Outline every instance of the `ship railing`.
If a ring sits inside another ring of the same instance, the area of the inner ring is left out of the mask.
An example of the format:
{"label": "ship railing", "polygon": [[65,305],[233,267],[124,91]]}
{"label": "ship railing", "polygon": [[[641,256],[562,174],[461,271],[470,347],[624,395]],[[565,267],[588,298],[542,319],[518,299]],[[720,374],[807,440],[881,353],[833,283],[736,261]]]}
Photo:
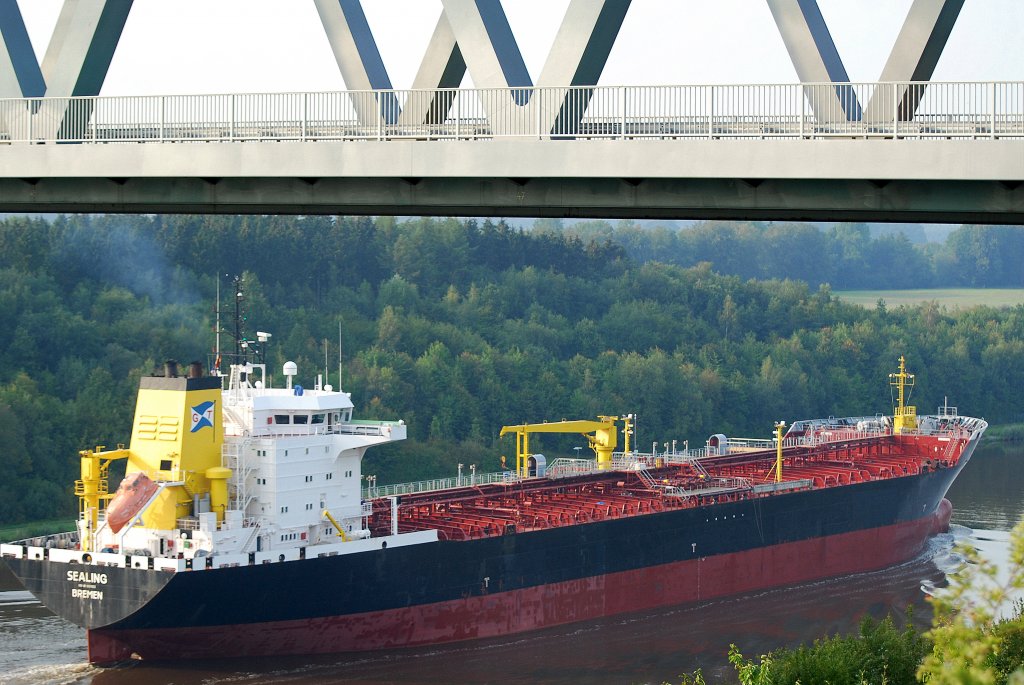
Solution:
{"label": "ship railing", "polygon": [[[323,424],[298,424],[282,425],[274,424],[266,426],[254,427],[252,434],[259,437],[314,436],[319,435],[353,435],[391,438],[404,433],[405,427],[404,423],[385,421],[380,422],[366,421],[353,421],[331,425]],[[233,437],[238,437],[244,433],[229,434]]]}
{"label": "ship railing", "polygon": [[[326,424],[297,424],[283,425],[273,424],[266,426],[254,426],[251,435],[255,437],[268,437],[272,438],[294,436],[311,436],[335,434],[344,432]],[[241,437],[250,433],[239,426],[235,431],[230,433],[226,430],[225,435],[232,437]],[[370,434],[375,435],[380,434],[370,431],[361,434]]]}
{"label": "ship railing", "polygon": [[[810,430],[807,434],[797,439],[792,446],[799,446],[814,447],[829,443],[853,441],[892,435],[892,431],[890,427],[867,428],[859,429],[855,427],[837,426],[833,427],[821,426]],[[784,441],[784,446],[791,446],[790,441]]]}
{"label": "ship railing", "polygon": [[839,442],[844,442],[878,436],[879,431],[865,431],[842,429],[824,429],[814,433],[812,439],[808,441],[807,446],[815,446],[828,443]]}
{"label": "ship railing", "polygon": [[695,489],[699,491],[703,489],[715,489],[716,491],[733,490],[753,490],[754,484],[751,479],[742,477],[708,477],[704,480],[701,480]]}
{"label": "ship railing", "polygon": [[381,421],[351,421],[349,422],[334,424],[332,432],[340,434],[353,435],[361,435],[377,437],[391,437],[398,433],[404,433],[405,427],[404,422]]}
{"label": "ship railing", "polygon": [[470,487],[487,484],[513,482],[518,480],[512,470],[493,473],[472,473],[454,477],[433,479],[406,483],[383,485],[372,485],[363,489],[363,498],[368,499],[426,492],[462,487]]}
{"label": "ship railing", "polygon": [[659,468],[666,465],[691,465],[699,472],[704,470],[699,461],[707,457],[719,454],[714,448],[710,449],[706,447],[680,450],[675,449],[662,452],[640,453],[642,452],[617,453],[613,454],[612,468],[616,470],[628,471],[643,468]]}
{"label": "ship railing", "polygon": [[[700,474],[707,476],[707,472],[699,462],[709,454],[705,448],[661,453],[618,452],[613,454],[609,470],[636,473],[643,479],[643,475],[649,468],[659,468],[668,464],[675,465],[689,464]],[[561,478],[593,474],[601,471],[596,461],[591,459],[558,458],[548,465],[546,476],[553,478]]]}
{"label": "ship railing", "polygon": [[242,519],[242,528],[261,528],[263,521],[262,517],[246,517]]}
{"label": "ship railing", "polygon": [[147,470],[141,470],[141,473],[159,486],[179,486],[186,485],[186,480],[195,473],[194,471],[184,470],[180,468],[164,470],[153,469]]}
{"label": "ship railing", "polygon": [[665,464],[672,464],[677,465],[695,463],[704,458],[717,454],[706,446],[700,448],[690,449],[679,451],[674,451],[651,455],[641,455],[653,460],[656,467],[659,459]]}
{"label": "ship railing", "polygon": [[262,517],[246,517],[241,520],[243,531],[248,529],[249,533],[242,545],[240,549],[244,552],[250,552],[254,547],[255,543],[263,528],[263,521]]}
{"label": "ship railing", "polygon": [[227,436],[236,437],[242,436],[247,434],[253,424],[252,412],[252,408],[251,404],[226,404],[223,409],[224,434]]}
{"label": "ship railing", "polygon": [[[124,548],[124,541],[129,532],[142,521],[139,515],[133,516],[125,527],[117,533],[109,532],[105,537],[104,532],[110,530],[105,509],[98,514],[97,527],[90,529],[87,511],[79,514],[79,523],[88,533],[88,549],[98,549],[102,547],[101,541],[107,538],[112,541],[115,535],[117,536],[116,547]],[[139,512],[144,512],[160,495],[166,488],[174,486],[186,486],[186,480],[191,472],[175,469],[170,473],[177,478],[173,480],[166,480],[166,472],[157,470],[141,471],[142,474],[146,476],[157,485],[157,489],[140,508]],[[83,526],[82,521],[87,521]]]}
{"label": "ship railing", "polygon": [[[588,475],[597,472],[597,465],[595,460],[591,459],[557,458],[550,463],[547,467],[545,473],[549,478],[564,478],[583,475]],[[612,468],[616,469],[616,461],[614,458]]]}
{"label": "ship railing", "polygon": [[229,493],[231,500],[231,508],[244,512],[253,498],[248,493],[248,481],[255,468],[248,456],[250,447],[248,438],[244,438],[240,441],[225,441],[222,445],[222,461],[232,472],[229,482]]}
{"label": "ship railing", "polygon": [[35,536],[10,542],[14,545],[28,547],[53,548],[70,550],[75,548],[79,541],[79,536],[77,531],[66,531],[40,536]]}
{"label": "ship railing", "polygon": [[182,530],[199,530],[199,519],[196,517],[186,517],[177,519],[175,523],[177,529]]}
{"label": "ship railing", "polygon": [[[876,417],[863,417],[854,419],[844,419],[845,424],[825,423],[811,425],[795,444],[804,445],[813,447],[827,443],[857,440],[893,435],[892,426]],[[917,428],[903,431],[903,435],[949,436],[955,437],[973,430],[973,422],[980,420],[958,415],[955,407],[948,407],[949,414],[921,415],[917,417]],[[783,446],[790,446],[787,439]]]}
{"label": "ship railing", "polygon": [[661,492],[664,496],[684,499],[692,497],[710,497],[721,495],[753,491],[755,487],[751,479],[736,477],[711,477],[688,485],[654,484],[653,488]]}
{"label": "ship railing", "polygon": [[801,479],[799,480],[763,483],[752,485],[751,489],[754,495],[770,493],[776,493],[799,489],[808,489],[812,487],[813,483],[813,479]]}
{"label": "ship railing", "polygon": [[775,447],[775,440],[770,438],[740,438],[728,437],[728,449],[730,453],[760,450],[770,449]]}
{"label": "ship railing", "polygon": [[22,543],[31,541],[27,540],[9,544],[0,544],[0,556],[41,561],[46,560],[55,563],[143,569],[153,569],[173,572],[186,570],[191,563],[190,559],[159,557],[153,557],[146,553],[98,552],[40,546]]}

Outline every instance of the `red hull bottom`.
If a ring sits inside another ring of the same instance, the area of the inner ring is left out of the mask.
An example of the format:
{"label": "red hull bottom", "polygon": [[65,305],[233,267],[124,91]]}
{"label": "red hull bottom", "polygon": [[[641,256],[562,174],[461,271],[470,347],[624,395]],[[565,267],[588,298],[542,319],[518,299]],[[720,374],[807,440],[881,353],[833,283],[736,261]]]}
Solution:
{"label": "red hull bottom", "polygon": [[88,632],[88,659],[98,664],[128,660],[134,656],[162,660],[352,652],[488,638],[660,607],[678,605],[835,576],[880,569],[906,560],[920,553],[929,536],[947,530],[952,508],[944,499],[934,515],[896,525],[616,573],[433,604],[344,616],[226,626],[122,631],[101,629]]}

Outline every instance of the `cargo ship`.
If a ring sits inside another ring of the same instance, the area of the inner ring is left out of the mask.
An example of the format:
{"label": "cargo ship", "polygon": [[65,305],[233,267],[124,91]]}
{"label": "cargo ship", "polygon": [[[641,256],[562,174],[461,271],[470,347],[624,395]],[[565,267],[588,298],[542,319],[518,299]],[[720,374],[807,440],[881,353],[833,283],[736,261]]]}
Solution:
{"label": "cargo ship", "polygon": [[[505,426],[500,434],[515,436],[515,462],[495,473],[459,472],[455,478],[383,487],[362,476],[361,461],[368,448],[406,438],[404,422],[356,420],[350,395],[329,386],[320,374],[308,389],[295,382],[296,364],[286,363],[282,387],[272,387],[266,365],[245,359],[208,375],[197,362],[182,373],[170,362],[162,375],[141,378],[130,444],[81,452],[81,478],[73,485],[81,507],[75,531],[0,545],[3,560],[45,607],[87,630],[88,661],[102,665],[136,658],[162,660],[350,652],[489,638],[887,567],[919,554],[930,536],[947,528],[952,506],[943,497],[977,445],[988,424],[945,405],[933,415],[921,415],[907,402],[915,380],[902,359],[889,379],[894,395],[892,414],[779,422],[770,437],[752,440],[713,434],[701,448],[656,442],[649,452],[637,450],[633,415]],[[554,433],[582,434],[594,457],[548,459],[530,449],[531,436]],[[125,463],[125,476],[114,493],[108,486],[112,464]]]}

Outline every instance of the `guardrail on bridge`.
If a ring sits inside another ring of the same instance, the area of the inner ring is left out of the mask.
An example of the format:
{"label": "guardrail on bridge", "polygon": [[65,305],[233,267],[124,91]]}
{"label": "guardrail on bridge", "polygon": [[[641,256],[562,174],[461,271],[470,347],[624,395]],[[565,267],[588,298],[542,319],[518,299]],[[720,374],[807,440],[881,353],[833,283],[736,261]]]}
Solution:
{"label": "guardrail on bridge", "polygon": [[869,138],[985,138],[1024,137],[1024,82],[905,82],[901,83],[852,83],[641,86],[309,92],[290,93],[0,99],[0,143],[152,143],[351,140],[535,138],[539,139],[738,138],[772,139]]}

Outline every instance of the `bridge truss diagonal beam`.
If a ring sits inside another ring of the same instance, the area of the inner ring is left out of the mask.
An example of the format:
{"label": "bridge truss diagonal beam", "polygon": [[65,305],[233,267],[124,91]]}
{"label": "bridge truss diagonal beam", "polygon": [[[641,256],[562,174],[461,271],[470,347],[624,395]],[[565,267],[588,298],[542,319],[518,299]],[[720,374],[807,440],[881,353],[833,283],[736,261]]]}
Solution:
{"label": "bridge truss diagonal beam", "polygon": [[[908,88],[899,94],[898,101],[873,96],[863,110],[857,94],[849,82],[846,70],[816,0],[766,0],[802,83],[836,83],[834,98],[817,96],[808,103],[819,121],[851,121],[888,119],[897,107],[899,120],[907,121],[912,117],[923,96],[923,86]],[[879,80],[883,82],[909,81],[926,82],[930,79],[962,8],[965,0],[914,0],[893,47]]]}
{"label": "bridge truss diagonal beam", "polygon": [[0,68],[0,97],[42,97],[45,92],[45,82],[25,25],[17,0],[0,0]]}
{"label": "bridge truss diagonal beam", "polygon": [[37,61],[26,32],[22,16],[15,0],[0,0],[0,28],[5,50],[0,62],[0,95],[10,93],[16,85],[11,81],[11,71],[16,75],[17,87],[27,97],[46,97],[20,115],[32,119],[31,128],[42,137],[73,138],[79,136],[87,124],[89,112],[81,107],[74,117],[69,112],[69,98],[98,95],[108,71],[134,0],[64,0],[51,38],[41,64]]}
{"label": "bridge truss diagonal beam", "polygon": [[[432,123],[444,119],[458,94],[448,90],[458,88],[468,70],[478,88],[510,89],[510,100],[486,111],[490,124],[498,130],[522,130],[525,121],[545,135],[557,124],[560,129],[571,128],[568,119],[581,119],[590,95],[585,92],[548,93],[542,102],[531,102],[533,83],[500,0],[443,0],[443,8],[412,86],[414,91],[436,91],[431,95],[421,95],[400,104],[392,91],[391,82],[359,0],[314,0],[343,78],[350,90],[383,91],[371,97],[354,95],[357,112],[363,125],[403,123]],[[571,0],[538,81],[538,85],[558,88],[596,85],[632,0]]]}
{"label": "bridge truss diagonal beam", "polygon": [[[848,84],[849,77],[816,0],[766,0],[797,73],[798,78],[804,83],[827,83]],[[860,104],[854,91],[849,86],[837,85],[833,93],[826,97],[819,96],[809,101],[812,110],[819,121],[860,120],[861,116]]]}
{"label": "bridge truss diagonal beam", "polygon": [[[936,66],[955,25],[965,0],[914,0],[879,79],[883,82],[901,82],[905,81],[924,82],[930,81]],[[890,98],[881,98],[877,92],[870,99],[866,108],[873,118],[889,118],[895,106],[898,120],[905,121],[912,119],[921,101],[924,91],[923,87],[903,87],[895,102]]]}
{"label": "bridge truss diagonal beam", "polygon": [[378,91],[374,97],[353,97],[353,104],[361,122],[368,125],[380,118],[382,112],[392,112],[396,117],[399,108],[390,79],[362,8],[360,0],[314,0],[319,16],[346,87],[351,91]]}

